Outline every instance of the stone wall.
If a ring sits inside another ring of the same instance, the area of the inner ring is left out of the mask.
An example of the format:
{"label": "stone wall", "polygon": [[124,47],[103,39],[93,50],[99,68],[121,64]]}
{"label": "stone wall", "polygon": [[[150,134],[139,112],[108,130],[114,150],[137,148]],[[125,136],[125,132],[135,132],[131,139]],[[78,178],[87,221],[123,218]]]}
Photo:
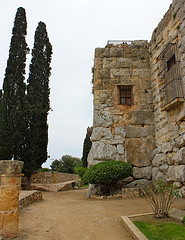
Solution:
{"label": "stone wall", "polygon": [[[153,179],[156,180],[163,179],[174,183],[177,187],[182,187],[185,182],[185,106],[184,102],[185,84],[185,0],[175,0],[172,4],[162,20],[154,31],[152,37],[149,50],[150,54],[151,76],[154,109],[155,129],[155,138],[156,148],[153,152],[155,156],[152,162],[152,171]],[[173,55],[175,55],[176,61],[176,66],[179,65],[180,77],[173,71],[174,76],[170,79],[170,72],[172,69],[168,65],[168,60]],[[169,97],[164,94],[174,94],[174,91],[180,90],[176,88],[181,88],[181,92],[179,92],[177,97],[167,103],[163,102]],[[178,84],[174,83],[177,79]],[[170,81],[167,81],[169,77]]]}
{"label": "stone wall", "polygon": [[[76,174],[72,174],[56,172],[38,172],[40,173],[33,174],[31,178],[31,183],[40,183],[44,184],[59,183],[65,182],[73,180],[79,179],[79,176]],[[23,176],[22,180],[22,184],[26,183],[25,182],[25,178]]]}
{"label": "stone wall", "polygon": [[[88,164],[91,166],[101,161],[114,160],[129,161],[134,167],[134,179],[144,178],[151,179],[152,172],[151,163],[153,156],[152,152],[155,147],[154,130],[154,123],[153,108],[151,86],[151,78],[149,60],[148,41],[132,41],[130,44],[126,43],[115,45],[109,44],[104,48],[96,48],[95,53],[94,78],[94,107],[93,130],[91,138],[92,146],[88,158]],[[132,86],[132,105],[126,105],[120,104],[119,90],[120,86]]]}
{"label": "stone wall", "polygon": [[[109,44],[104,48],[96,48],[95,53],[94,78],[94,108],[92,140],[92,147],[88,157],[88,164],[91,166],[99,162],[109,160],[118,160],[130,162],[134,167],[134,179],[144,179],[156,181],[160,179],[172,182],[178,187],[185,191],[185,105],[184,101],[185,87],[185,0],[174,0],[169,9],[153,33],[152,38],[149,44],[145,41],[133,41],[129,43],[125,41],[121,44]],[[119,103],[120,86],[132,86],[132,105],[123,105]]]}

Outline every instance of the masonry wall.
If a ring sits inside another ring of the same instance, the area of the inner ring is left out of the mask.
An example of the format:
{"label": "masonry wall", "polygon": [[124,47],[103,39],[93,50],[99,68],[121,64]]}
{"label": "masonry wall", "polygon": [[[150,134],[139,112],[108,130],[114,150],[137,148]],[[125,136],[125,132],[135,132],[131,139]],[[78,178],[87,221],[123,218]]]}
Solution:
{"label": "masonry wall", "polygon": [[[185,0],[175,0],[172,4],[162,20],[154,31],[151,39],[149,51],[150,55],[151,75],[151,81],[153,97],[155,128],[155,138],[156,148],[153,152],[155,156],[152,162],[152,175],[154,180],[164,179],[170,182],[174,182],[175,186],[182,187],[185,182],[185,105],[184,101],[185,85]],[[178,76],[174,76],[178,81],[178,85],[181,84],[181,90],[176,99],[168,103],[163,102],[167,99],[168,90],[173,91],[169,93],[172,95],[177,87],[176,82],[170,82],[168,75],[171,70],[169,66],[167,66],[167,61],[171,50],[173,55],[173,47],[175,47],[175,51],[176,65],[178,61],[181,80],[179,81]],[[165,88],[166,81],[169,81]]]}
{"label": "masonry wall", "polygon": [[[151,89],[151,78],[149,60],[148,41],[133,41],[129,44],[125,43],[116,45],[109,44],[104,48],[96,48],[95,53],[94,78],[94,105],[93,128],[91,139],[92,143],[92,147],[88,157],[88,164],[91,166],[101,161],[114,160],[129,161],[134,167],[134,178],[138,179],[141,178],[151,179],[152,171],[151,162],[153,158],[153,154],[152,152],[155,147],[154,130],[154,122],[152,96]],[[119,86],[132,86],[132,105],[124,105],[120,104],[119,95]]]}

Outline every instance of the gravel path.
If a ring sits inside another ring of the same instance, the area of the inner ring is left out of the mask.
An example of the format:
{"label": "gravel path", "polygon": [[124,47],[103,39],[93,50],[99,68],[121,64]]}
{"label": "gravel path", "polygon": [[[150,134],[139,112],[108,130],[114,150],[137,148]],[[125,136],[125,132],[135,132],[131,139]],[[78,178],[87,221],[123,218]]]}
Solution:
{"label": "gravel path", "polygon": [[[121,222],[120,216],[136,214],[146,212],[151,212],[151,209],[146,200],[142,198],[128,199],[124,199],[120,198],[116,199],[105,199],[101,200],[95,199],[87,199],[85,196],[87,189],[83,190],[74,190],[63,192],[43,192],[43,196],[44,200],[34,203],[21,211],[20,216],[20,239],[31,240],[132,240],[130,234],[126,231]],[[185,200],[178,200],[172,207],[185,208]]]}

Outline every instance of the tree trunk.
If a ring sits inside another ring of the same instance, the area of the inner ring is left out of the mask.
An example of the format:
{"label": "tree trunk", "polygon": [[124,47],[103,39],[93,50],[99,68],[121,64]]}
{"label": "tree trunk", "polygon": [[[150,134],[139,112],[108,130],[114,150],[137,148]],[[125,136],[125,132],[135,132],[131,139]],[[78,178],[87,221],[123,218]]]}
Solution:
{"label": "tree trunk", "polygon": [[31,176],[26,176],[26,190],[31,190]]}

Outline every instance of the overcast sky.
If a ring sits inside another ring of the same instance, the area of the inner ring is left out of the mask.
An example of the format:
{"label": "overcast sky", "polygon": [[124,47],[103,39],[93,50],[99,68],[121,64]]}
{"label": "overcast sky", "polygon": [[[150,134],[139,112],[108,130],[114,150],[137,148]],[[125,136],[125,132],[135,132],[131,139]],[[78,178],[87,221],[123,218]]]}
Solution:
{"label": "overcast sky", "polygon": [[[45,22],[50,40],[53,47],[52,68],[52,75],[50,79],[50,83],[51,93],[50,98],[52,111],[50,111],[49,118],[49,138],[48,153],[52,159],[59,159],[63,155],[68,154],[77,157],[82,157],[83,142],[86,134],[86,128],[92,125],[93,109],[93,97],[91,93],[91,80],[92,78],[91,69],[93,65],[94,51],[96,47],[105,47],[107,40],[150,40],[153,31],[171,4],[172,0],[66,0],[1,0],[0,15],[0,31],[1,35],[0,40],[0,89],[2,87],[8,54],[14,19],[18,7],[25,7],[27,18],[27,43],[32,50],[35,29],[39,21]],[[48,168],[52,161],[48,160],[44,166]],[[30,57],[28,57],[28,62],[30,61]]]}

